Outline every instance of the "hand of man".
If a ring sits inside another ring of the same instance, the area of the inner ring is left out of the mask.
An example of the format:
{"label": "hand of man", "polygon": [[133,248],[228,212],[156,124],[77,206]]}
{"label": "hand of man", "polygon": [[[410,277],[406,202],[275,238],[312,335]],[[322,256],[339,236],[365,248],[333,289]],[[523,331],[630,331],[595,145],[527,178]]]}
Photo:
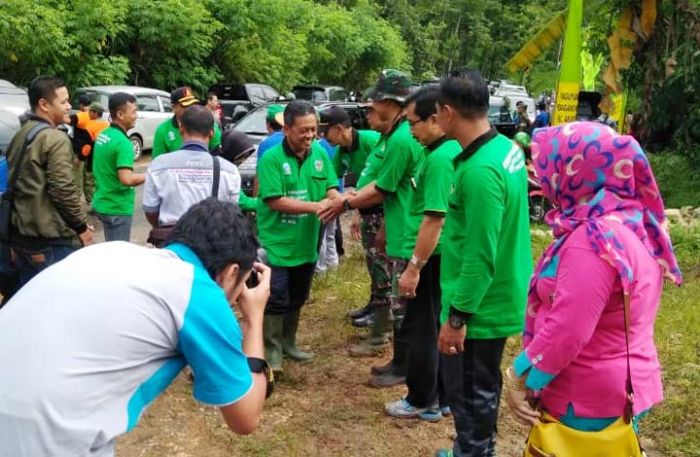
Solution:
{"label": "hand of man", "polygon": [[351,238],[356,241],[361,241],[361,228],[360,230],[361,218],[359,212],[355,212],[352,217],[350,227],[351,234]]}
{"label": "hand of man", "polygon": [[421,271],[409,264],[403,272],[400,277],[399,282],[399,292],[401,297],[414,298],[416,295],[416,290],[418,283],[420,279],[420,272]]}
{"label": "hand of man", "polygon": [[317,214],[320,220],[324,223],[331,221],[342,213],[343,209],[344,197],[336,197],[334,198],[326,199],[322,200],[320,209],[318,210]]}
{"label": "hand of man", "polygon": [[92,244],[93,242],[94,231],[94,227],[88,225],[86,230],[79,234],[79,237],[81,242],[83,246],[87,246]]}
{"label": "hand of man", "polygon": [[249,323],[258,323],[262,325],[265,307],[270,294],[270,289],[271,269],[262,263],[254,262],[252,274],[258,275],[258,285],[253,288],[249,288],[245,285],[238,299],[238,306],[244,319]]}
{"label": "hand of man", "polygon": [[453,356],[463,352],[467,329],[466,325],[459,329],[455,329],[447,322],[442,325],[439,336],[438,348],[444,355]]}

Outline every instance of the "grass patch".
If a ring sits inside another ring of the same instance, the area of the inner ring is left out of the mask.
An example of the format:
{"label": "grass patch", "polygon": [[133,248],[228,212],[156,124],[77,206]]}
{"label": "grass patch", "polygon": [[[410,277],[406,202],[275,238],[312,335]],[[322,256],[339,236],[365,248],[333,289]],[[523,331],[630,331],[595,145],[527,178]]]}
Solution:
{"label": "grass patch", "polygon": [[648,156],[650,163],[665,203],[666,208],[679,208],[685,206],[691,206],[696,207],[700,206],[700,171],[694,170],[686,157],[679,154],[669,152],[649,153]]}
{"label": "grass patch", "polygon": [[[285,377],[275,394],[267,404],[259,429],[251,436],[239,437],[230,433],[215,409],[201,406],[191,399],[191,388],[183,375],[147,412],[137,428],[118,442],[117,455],[159,457],[176,455],[181,457],[200,456],[222,457],[235,455],[274,456],[340,455],[345,456],[432,455],[437,448],[449,446],[455,431],[451,420],[444,420],[436,424],[388,419],[382,412],[384,403],[405,394],[405,387],[382,390],[367,387],[366,382],[370,365],[383,363],[387,358],[350,358],[346,348],[357,339],[357,331],[348,324],[344,313],[366,303],[369,294],[367,274],[362,251],[356,243],[348,243],[346,256],[339,269],[315,280],[310,303],[303,309],[300,333],[301,346],[316,353],[314,364],[302,365],[285,362]],[[700,353],[700,230],[674,230],[673,235],[686,280],[684,287],[666,286],[656,327],[656,341],[663,367],[665,400],[642,424],[642,437],[653,451],[649,457],[669,456],[673,457],[700,456]],[[504,456],[521,455],[526,429],[515,424],[506,411],[502,409],[499,424],[498,453]],[[533,236],[533,259],[537,258],[550,241],[549,237]],[[504,363],[509,363],[519,350],[519,338],[511,338],[508,343]]]}

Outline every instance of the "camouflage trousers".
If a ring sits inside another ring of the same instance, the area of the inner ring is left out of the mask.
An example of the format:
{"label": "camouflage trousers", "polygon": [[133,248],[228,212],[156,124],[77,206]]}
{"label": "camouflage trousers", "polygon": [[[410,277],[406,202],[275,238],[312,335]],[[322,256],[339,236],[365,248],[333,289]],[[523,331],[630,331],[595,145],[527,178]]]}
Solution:
{"label": "camouflage trousers", "polygon": [[362,215],[361,226],[360,224],[362,243],[365,253],[365,257],[371,281],[371,295],[370,302],[373,306],[384,307],[388,307],[390,303],[389,299],[391,290],[391,282],[389,268],[389,263],[385,252],[381,252],[375,247],[376,236],[382,225],[384,216],[382,213]]}

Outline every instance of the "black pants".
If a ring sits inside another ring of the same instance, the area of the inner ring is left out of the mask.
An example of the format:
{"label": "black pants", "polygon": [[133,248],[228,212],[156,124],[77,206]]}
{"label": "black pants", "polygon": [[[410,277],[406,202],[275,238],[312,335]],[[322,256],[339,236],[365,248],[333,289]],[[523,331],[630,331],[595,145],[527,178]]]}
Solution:
{"label": "black pants", "polygon": [[465,340],[465,352],[455,356],[441,355],[442,367],[450,407],[453,414],[457,435],[454,444],[454,457],[495,457],[496,428],[502,383],[500,368],[506,338],[480,340],[471,339]]}
{"label": "black pants", "polygon": [[271,266],[271,287],[270,296],[266,305],[265,314],[274,315],[282,315],[300,309],[308,298],[315,268],[314,262],[292,267],[283,267]]}
{"label": "black pants", "polygon": [[440,397],[442,403],[446,404],[442,378],[439,374],[439,355],[437,345],[439,330],[439,318],[441,306],[440,271],[440,256],[435,255],[430,257],[427,263],[421,271],[420,279],[416,291],[416,298],[409,300],[406,304],[405,316],[401,325],[401,334],[407,346],[407,363],[406,382],[408,389],[407,402],[413,406],[421,408],[431,406]]}

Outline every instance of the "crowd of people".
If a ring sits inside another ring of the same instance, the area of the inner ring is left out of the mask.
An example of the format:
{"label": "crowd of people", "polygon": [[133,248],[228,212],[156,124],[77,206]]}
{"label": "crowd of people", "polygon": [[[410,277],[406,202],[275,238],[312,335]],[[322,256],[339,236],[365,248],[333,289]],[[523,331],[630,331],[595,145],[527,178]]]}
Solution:
{"label": "crowd of people", "polygon": [[[507,403],[517,421],[533,426],[549,418],[579,431],[602,431],[623,415],[634,425],[662,399],[661,372],[652,337],[664,276],[680,284],[681,276],[664,222],[663,203],[646,157],[636,141],[601,124],[580,122],[534,130],[530,159],[554,208],[547,217],[555,238],[533,270],[528,207],[526,157],[521,147],[495,130],[488,120],[489,88],[477,71],[454,72],[435,85],[413,90],[408,74],[385,69],[365,96],[369,130],[354,129],[347,113],[336,105],[319,113],[310,102],[298,100],[268,107],[268,138],[259,146],[255,196],[244,194],[236,165],[255,150],[243,133],[220,130],[211,107],[201,105],[187,86],[172,92],[174,116],[159,127],[148,172],[136,173],[128,132],[137,118],[135,99],[120,92],[109,96],[110,125],[94,126],[103,107],[87,103],[87,115],[71,119],[66,84],[54,77],[39,77],[28,87],[32,113],[9,147],[9,179],[3,201],[10,201],[8,247],[19,274],[19,289],[0,311],[0,362],[9,369],[0,379],[0,456],[113,455],[114,438],[132,429],[145,409],[187,364],[191,367],[195,399],[218,407],[231,430],[251,433],[274,386],[284,388],[284,359],[304,364],[315,357],[298,346],[297,336],[314,274],[337,265],[336,224],[342,213],[351,212],[350,236],[363,244],[370,286],[367,306],[349,313],[351,321],[371,328],[362,342],[349,349],[352,356],[373,356],[391,350],[390,362],[370,368],[369,385],[380,388],[406,384],[406,394],[384,405],[388,417],[436,422],[451,415],[457,433],[452,449],[437,449],[437,457],[496,456],[496,428],[505,377]],[[129,244],[136,186],[144,184],[143,209],[153,228],[148,240],[159,249]],[[94,146],[77,148],[57,126],[66,122],[85,128]],[[93,241],[86,200],[103,223],[106,242],[81,250]],[[523,333],[523,351],[501,371],[507,338]],[[89,194],[79,155],[88,157],[97,190]],[[355,187],[343,190],[343,176],[357,175]],[[255,212],[255,231],[243,212]]]}

